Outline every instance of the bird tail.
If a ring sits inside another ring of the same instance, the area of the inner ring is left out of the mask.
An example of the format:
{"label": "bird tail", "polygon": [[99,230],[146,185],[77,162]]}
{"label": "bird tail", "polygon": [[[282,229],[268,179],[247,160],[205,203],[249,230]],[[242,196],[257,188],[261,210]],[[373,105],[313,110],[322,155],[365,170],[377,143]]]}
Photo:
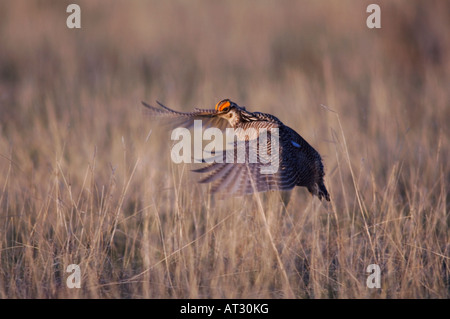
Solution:
{"label": "bird tail", "polygon": [[317,196],[321,201],[323,197],[326,201],[330,201],[330,196],[323,182],[323,180],[322,180],[317,183],[314,183],[312,187],[308,187],[309,192],[313,195]]}
{"label": "bird tail", "polygon": [[330,196],[322,180],[318,185],[318,193],[317,195],[321,201],[323,199],[321,198],[325,198],[328,201],[330,201]]}

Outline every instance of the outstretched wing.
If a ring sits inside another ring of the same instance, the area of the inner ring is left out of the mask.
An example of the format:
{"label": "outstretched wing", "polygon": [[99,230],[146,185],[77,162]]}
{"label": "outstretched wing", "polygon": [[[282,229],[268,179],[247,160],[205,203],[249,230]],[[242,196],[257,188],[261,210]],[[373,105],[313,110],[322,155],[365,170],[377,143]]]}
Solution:
{"label": "outstretched wing", "polygon": [[212,126],[217,127],[223,129],[228,126],[226,121],[217,116],[217,111],[210,109],[202,109],[196,108],[194,112],[181,112],[173,110],[167,107],[158,101],[155,102],[161,107],[155,107],[148,104],[142,101],[142,104],[146,107],[145,114],[149,116],[154,119],[158,119],[160,123],[168,126],[173,129],[177,127],[192,128],[195,120],[202,120],[202,124],[203,128],[212,127]]}
{"label": "outstretched wing", "polygon": [[248,194],[273,190],[288,190],[293,188],[296,184],[296,175],[291,172],[287,161],[283,160],[282,148],[279,143],[272,139],[272,133],[268,132],[266,140],[253,139],[242,141],[236,141],[231,149],[227,150],[205,161],[213,161],[201,168],[193,170],[194,172],[207,174],[207,176],[201,179],[199,183],[212,183],[212,192],[228,195],[233,195]]}

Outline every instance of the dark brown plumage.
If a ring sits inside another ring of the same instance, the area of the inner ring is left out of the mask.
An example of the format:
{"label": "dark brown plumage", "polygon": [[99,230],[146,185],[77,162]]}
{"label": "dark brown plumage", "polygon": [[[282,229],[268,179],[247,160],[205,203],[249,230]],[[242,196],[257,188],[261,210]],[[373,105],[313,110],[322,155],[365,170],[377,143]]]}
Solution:
{"label": "dark brown plumage", "polygon": [[[234,159],[232,163],[226,161],[226,152],[221,161],[209,163],[194,172],[208,174],[199,182],[206,183],[213,183],[212,191],[235,195],[240,194],[247,194],[272,190],[289,190],[297,186],[305,186],[311,194],[316,195],[320,199],[325,198],[328,202],[331,198],[324,184],[324,170],[321,157],[318,152],[303,139],[297,132],[285,125],[273,115],[259,112],[249,112],[244,108],[229,100],[225,99],[217,103],[215,110],[209,110],[197,109],[193,112],[188,113],[178,112],[168,108],[158,102],[161,108],[151,106],[143,102],[144,106],[148,108],[150,115],[168,119],[173,126],[191,127],[195,119],[206,120],[208,126],[218,126],[223,128],[223,123],[235,129],[255,129],[258,135],[262,128],[267,130],[267,152],[263,152],[252,142],[257,136],[240,136],[234,144]],[[278,149],[278,172],[271,174],[263,174],[261,168],[272,153],[271,129],[278,129],[279,142]],[[241,163],[237,162],[237,149],[240,143],[245,143],[245,161]],[[257,157],[256,163],[249,159],[250,150],[256,151]]]}

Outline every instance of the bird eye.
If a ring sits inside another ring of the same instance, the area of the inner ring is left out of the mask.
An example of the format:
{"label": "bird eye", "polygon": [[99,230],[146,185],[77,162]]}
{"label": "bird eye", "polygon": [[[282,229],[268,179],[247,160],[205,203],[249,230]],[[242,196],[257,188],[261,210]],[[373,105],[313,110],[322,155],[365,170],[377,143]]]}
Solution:
{"label": "bird eye", "polygon": [[230,109],[230,107],[228,106],[223,108],[222,107],[221,112],[228,112]]}

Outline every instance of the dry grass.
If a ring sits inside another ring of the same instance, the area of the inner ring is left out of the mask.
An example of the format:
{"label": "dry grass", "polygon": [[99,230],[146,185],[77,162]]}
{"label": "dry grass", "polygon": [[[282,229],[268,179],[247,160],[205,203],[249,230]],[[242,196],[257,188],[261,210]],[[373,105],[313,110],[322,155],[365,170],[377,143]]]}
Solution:
{"label": "dry grass", "polygon": [[[243,2],[151,1],[78,2],[82,9],[82,30],[70,30],[65,27],[67,1],[0,1],[0,298],[198,298],[448,298],[450,294],[449,196],[450,44],[449,1],[382,1],[382,30],[368,30],[365,25],[367,3],[359,1],[247,1]],[[160,100],[171,107],[187,110],[197,106],[210,107],[225,96],[254,110],[273,113],[307,139],[323,156],[326,168],[326,183],[332,197],[332,204],[322,204],[303,188],[296,189],[285,212],[277,193],[222,200],[209,196],[206,187],[192,183],[188,176],[189,167],[171,164],[169,153],[170,137],[143,116],[140,101]],[[82,289],[67,289],[65,268],[72,263],[81,265]],[[365,268],[372,263],[380,264],[382,289],[367,289]]]}

